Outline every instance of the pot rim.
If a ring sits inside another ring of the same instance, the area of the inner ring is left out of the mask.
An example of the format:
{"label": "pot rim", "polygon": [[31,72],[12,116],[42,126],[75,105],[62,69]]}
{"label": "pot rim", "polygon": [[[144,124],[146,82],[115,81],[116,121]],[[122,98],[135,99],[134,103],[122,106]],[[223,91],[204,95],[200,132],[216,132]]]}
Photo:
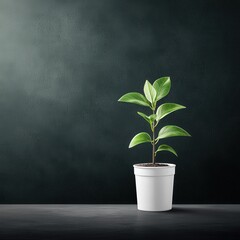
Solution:
{"label": "pot rim", "polygon": [[175,168],[176,166],[175,164],[169,163],[158,163],[161,164],[167,164],[167,166],[149,166],[151,167],[147,166],[148,167],[144,166],[139,166],[139,164],[144,164],[146,163],[138,163],[138,164],[134,164],[133,167],[135,168],[150,169],[155,169],[170,168]]}

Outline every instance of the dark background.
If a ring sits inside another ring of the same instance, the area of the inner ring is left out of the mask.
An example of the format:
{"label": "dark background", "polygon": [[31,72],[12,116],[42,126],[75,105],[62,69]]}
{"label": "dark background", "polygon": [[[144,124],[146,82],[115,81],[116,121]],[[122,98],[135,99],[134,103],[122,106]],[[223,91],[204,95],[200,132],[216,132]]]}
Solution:
{"label": "dark background", "polygon": [[135,91],[141,92],[146,79],[152,82],[160,76],[170,76],[172,80],[172,90],[163,102],[175,102],[187,106],[187,110],[182,110],[166,117],[162,124],[176,124],[186,129],[192,134],[192,138],[165,139],[178,151],[179,159],[168,153],[158,154],[158,161],[173,163],[177,164],[175,179],[174,203],[240,203],[239,178],[240,163],[239,152],[240,105],[239,100],[239,10],[237,1],[169,1],[149,1],[95,0],[68,1],[0,0],[0,203],[136,203],[135,186],[132,164],[142,162],[149,162],[151,157],[151,145],[142,145],[129,150],[127,144],[136,133],[148,130],[148,126],[135,112],[148,110],[141,106],[118,103],[118,98],[126,92]]}

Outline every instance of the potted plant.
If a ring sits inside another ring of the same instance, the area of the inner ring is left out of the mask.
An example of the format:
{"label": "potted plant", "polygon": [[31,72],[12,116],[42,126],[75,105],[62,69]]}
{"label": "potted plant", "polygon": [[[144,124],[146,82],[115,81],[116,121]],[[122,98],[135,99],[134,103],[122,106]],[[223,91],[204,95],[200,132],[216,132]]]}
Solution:
{"label": "potted plant", "polygon": [[172,202],[173,188],[175,169],[176,164],[164,163],[160,163],[156,162],[156,154],[162,151],[167,151],[172,153],[177,156],[176,151],[171,146],[164,144],[157,145],[162,139],[171,137],[184,136],[191,136],[188,132],[182,128],[174,125],[169,125],[162,127],[158,133],[156,132],[156,128],[161,120],[169,114],[186,107],[175,103],[164,103],[159,106],[157,106],[158,101],[165,97],[169,93],[171,86],[170,77],[161,77],[154,82],[153,86],[147,79],[143,87],[144,95],[137,92],[131,92],[124,95],[117,101],[122,102],[137,104],[151,109],[151,113],[150,115],[140,112],[136,112],[149,124],[151,131],[151,136],[146,132],[141,132],[134,136],[129,145],[129,149],[143,143],[152,143],[152,161],[148,163],[133,164],[136,184],[137,204],[139,210],[148,211],[166,211],[172,209]]}

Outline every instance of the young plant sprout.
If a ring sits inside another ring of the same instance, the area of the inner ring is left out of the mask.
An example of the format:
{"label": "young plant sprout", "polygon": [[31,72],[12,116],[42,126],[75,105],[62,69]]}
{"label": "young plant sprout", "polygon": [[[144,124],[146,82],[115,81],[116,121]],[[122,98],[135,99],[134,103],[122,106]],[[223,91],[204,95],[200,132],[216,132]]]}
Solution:
{"label": "young plant sprout", "polygon": [[131,92],[124,95],[117,101],[122,102],[137,104],[142,106],[149,107],[152,111],[150,115],[141,112],[137,112],[141,117],[149,123],[152,134],[152,138],[147,132],[141,132],[134,136],[129,145],[129,149],[137,145],[148,142],[152,144],[152,165],[156,165],[155,158],[157,153],[163,151],[168,151],[172,153],[177,156],[176,151],[170,146],[166,144],[162,144],[157,147],[159,141],[165,138],[183,136],[191,136],[188,132],[182,128],[174,125],[167,125],[161,128],[157,135],[156,133],[156,129],[161,119],[162,119],[169,114],[178,110],[186,108],[186,107],[179,104],[173,103],[164,103],[157,107],[157,103],[169,93],[171,86],[171,82],[170,77],[161,77],[154,82],[153,86],[147,79],[144,85],[143,92],[144,90],[144,96],[140,93],[136,92]]}

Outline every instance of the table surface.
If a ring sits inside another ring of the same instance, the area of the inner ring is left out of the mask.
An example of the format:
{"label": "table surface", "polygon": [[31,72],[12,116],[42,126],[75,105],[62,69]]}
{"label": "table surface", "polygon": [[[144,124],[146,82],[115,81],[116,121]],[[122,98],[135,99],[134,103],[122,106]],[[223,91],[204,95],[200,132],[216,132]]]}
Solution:
{"label": "table surface", "polygon": [[0,206],[0,239],[8,240],[29,239],[42,239],[46,240],[55,239],[110,239],[114,240],[119,239],[161,239],[165,240],[170,239],[182,239],[186,240],[191,239],[195,240],[202,239],[214,239],[218,240],[223,239],[240,239],[240,205],[173,205],[173,210],[166,212],[150,212],[138,211],[135,205],[104,205],[66,204],[62,205],[50,204],[35,205],[30,204],[16,205],[6,205],[4,204]]}

